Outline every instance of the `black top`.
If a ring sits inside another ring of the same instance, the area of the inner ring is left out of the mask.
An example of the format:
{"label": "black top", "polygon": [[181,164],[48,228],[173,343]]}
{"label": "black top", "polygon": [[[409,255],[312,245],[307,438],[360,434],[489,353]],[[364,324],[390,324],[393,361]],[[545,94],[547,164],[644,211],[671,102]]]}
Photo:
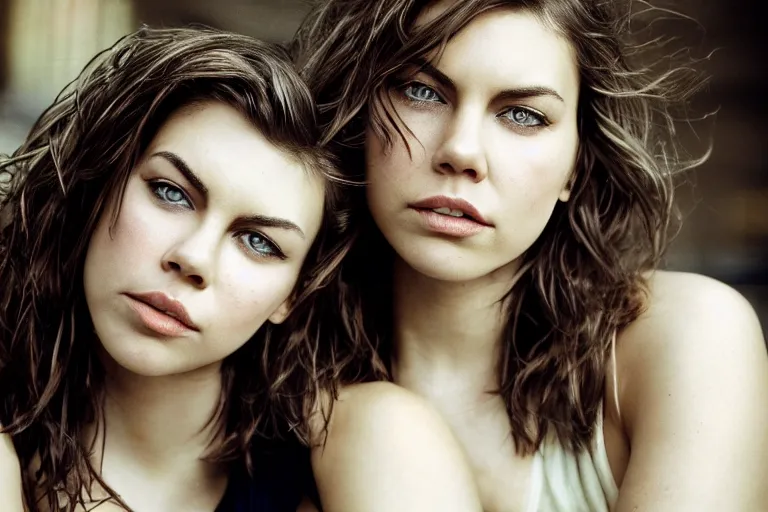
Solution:
{"label": "black top", "polygon": [[301,500],[301,495],[293,485],[281,485],[281,482],[271,481],[265,478],[256,477],[251,478],[243,472],[238,472],[230,477],[230,481],[224,496],[214,512],[295,512]]}
{"label": "black top", "polygon": [[295,512],[302,499],[306,495],[312,498],[316,498],[308,448],[292,445],[283,445],[275,450],[260,450],[253,476],[249,476],[244,467],[232,468],[227,489],[215,512]]}

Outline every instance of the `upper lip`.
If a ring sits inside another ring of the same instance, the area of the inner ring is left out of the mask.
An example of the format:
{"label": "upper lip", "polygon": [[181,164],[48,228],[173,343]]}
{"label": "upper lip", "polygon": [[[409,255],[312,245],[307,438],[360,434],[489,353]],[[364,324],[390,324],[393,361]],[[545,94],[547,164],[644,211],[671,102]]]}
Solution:
{"label": "upper lip", "polygon": [[483,217],[474,205],[463,199],[459,198],[453,198],[445,196],[433,196],[411,204],[409,207],[419,209],[427,209],[448,208],[460,211],[474,220],[479,223],[488,226],[493,225]]}
{"label": "upper lip", "polygon": [[179,301],[161,292],[151,292],[140,294],[127,294],[132,298],[151,306],[175,318],[192,330],[199,331],[198,327],[191,319],[184,305]]}

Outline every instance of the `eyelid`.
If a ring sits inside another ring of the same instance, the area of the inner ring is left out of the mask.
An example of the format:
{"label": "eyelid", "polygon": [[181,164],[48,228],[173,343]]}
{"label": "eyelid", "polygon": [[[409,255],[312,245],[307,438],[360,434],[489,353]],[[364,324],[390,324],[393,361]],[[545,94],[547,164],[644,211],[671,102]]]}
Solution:
{"label": "eyelid", "polygon": [[286,259],[285,254],[277,243],[271,238],[260,231],[243,229],[235,232],[235,236],[240,239],[244,236],[257,235],[270,245],[273,251],[273,254],[269,255],[262,254],[255,250],[248,244],[245,242],[241,242],[248,247],[246,247],[249,252],[255,255],[255,257],[264,259],[275,258],[282,260]]}
{"label": "eyelid", "polygon": [[[406,97],[407,100],[418,104],[425,104],[425,105],[438,103],[442,104],[446,104],[447,102],[436,86],[431,85],[417,80],[407,80],[409,81],[402,82],[398,89],[401,94]],[[432,91],[437,96],[437,100],[422,100],[414,98],[406,94],[406,89],[411,86],[417,86],[424,87]]]}
{"label": "eyelid", "polygon": [[[530,128],[534,128],[538,126],[550,126],[551,122],[547,116],[542,112],[530,107],[522,105],[511,105],[500,112],[499,117],[505,117],[514,124],[523,127]],[[520,109],[535,117],[540,121],[541,125],[524,125],[516,122],[506,115],[513,111],[515,109]]]}
{"label": "eyelid", "polygon": [[[185,201],[189,204],[189,209],[195,210],[194,203],[185,188],[167,179],[161,178],[147,180],[148,185],[157,199],[161,201],[163,200],[155,194],[158,186],[164,186],[176,189],[181,192]],[[163,201],[166,204],[172,207],[180,207],[180,205]]]}

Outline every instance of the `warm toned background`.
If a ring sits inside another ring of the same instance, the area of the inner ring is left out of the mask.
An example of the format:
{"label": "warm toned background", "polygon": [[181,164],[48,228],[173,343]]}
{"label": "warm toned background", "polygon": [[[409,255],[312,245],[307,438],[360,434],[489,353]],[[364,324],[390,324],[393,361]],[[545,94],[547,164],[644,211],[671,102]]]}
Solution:
{"label": "warm toned background", "polygon": [[[768,67],[763,52],[765,30],[756,5],[722,0],[658,0],[693,17],[697,22],[661,23],[654,30],[673,35],[690,48],[696,58],[717,50],[702,66],[712,77],[709,87],[696,99],[694,115],[717,110],[712,122],[697,124],[700,141],[687,134],[690,149],[696,150],[712,140],[715,147],[711,159],[691,176],[692,185],[680,192],[687,220],[669,255],[668,267],[698,272],[720,279],[738,288],[757,309],[768,333],[768,171],[764,158],[768,149],[768,128],[763,101],[768,87]],[[0,152],[12,153],[35,118],[92,55],[141,23],[166,26],[202,23],[276,41],[288,40],[308,8],[304,0],[0,0]]]}

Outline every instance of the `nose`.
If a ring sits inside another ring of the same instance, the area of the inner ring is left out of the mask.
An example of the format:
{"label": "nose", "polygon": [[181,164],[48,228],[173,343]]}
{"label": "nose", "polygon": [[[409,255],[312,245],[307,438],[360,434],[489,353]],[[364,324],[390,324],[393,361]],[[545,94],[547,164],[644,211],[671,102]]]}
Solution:
{"label": "nose", "polygon": [[183,280],[189,283],[196,288],[203,289],[210,285],[213,279],[218,250],[217,236],[212,228],[200,227],[180,238],[166,253],[163,258],[162,267],[164,271],[176,273]]}
{"label": "nose", "polygon": [[460,174],[468,177],[475,182],[480,182],[487,178],[488,170],[482,137],[482,131],[484,119],[483,113],[474,109],[467,108],[462,110],[457,110],[447,125],[440,145],[433,155],[432,166],[435,171],[444,174]]}

